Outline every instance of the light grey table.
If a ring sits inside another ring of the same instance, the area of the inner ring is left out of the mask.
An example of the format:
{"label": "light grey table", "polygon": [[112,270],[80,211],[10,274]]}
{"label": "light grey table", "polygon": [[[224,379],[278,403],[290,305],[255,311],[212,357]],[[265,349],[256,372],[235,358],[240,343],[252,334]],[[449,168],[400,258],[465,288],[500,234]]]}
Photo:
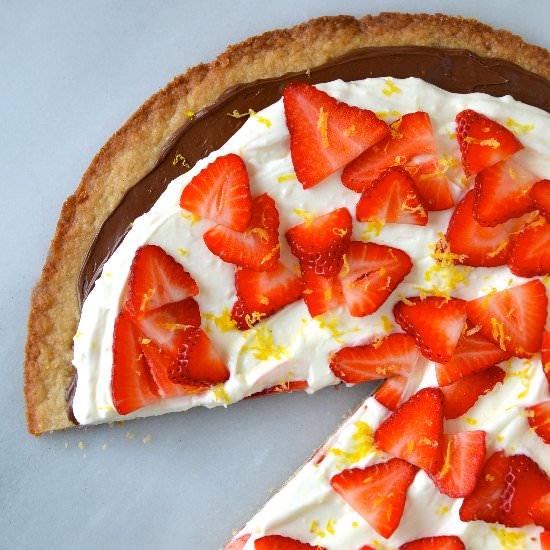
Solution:
{"label": "light grey table", "polygon": [[382,10],[444,12],[479,18],[494,26],[508,28],[529,40],[550,48],[547,26],[550,5],[543,0],[518,2],[377,1],[297,0],[217,2],[213,0],[157,2],[67,1],[34,2],[1,0],[0,5],[0,236],[1,242],[0,327],[0,548],[4,549],[176,549],[213,550],[221,546],[269,497],[327,436],[367,393],[364,387],[342,390],[328,389],[316,395],[295,394],[250,401],[215,411],[202,410],[127,423],[122,427],[100,427],[33,438],[26,434],[22,393],[22,363],[30,290],[38,278],[63,200],[74,191],[84,170],[104,142],[145,99],[189,66],[212,59],[228,45],[273,28],[289,26],[319,15],[377,13]]}

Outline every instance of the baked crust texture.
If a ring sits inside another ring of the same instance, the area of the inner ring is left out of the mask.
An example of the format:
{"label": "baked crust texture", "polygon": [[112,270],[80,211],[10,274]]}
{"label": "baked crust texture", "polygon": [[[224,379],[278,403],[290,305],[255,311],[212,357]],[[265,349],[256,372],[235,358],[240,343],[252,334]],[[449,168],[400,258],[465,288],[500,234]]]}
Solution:
{"label": "baked crust texture", "polygon": [[550,80],[550,52],[540,47],[529,44],[506,30],[496,30],[475,20],[441,15],[382,13],[357,19],[350,16],[321,17],[288,29],[271,31],[230,47],[211,63],[197,65],[178,77],[144,103],[107,142],[91,162],[74,194],[65,201],[41,276],[32,294],[24,366],[24,384],[29,432],[36,435],[47,431],[73,427],[66,410],[65,391],[75,370],[72,365],[72,339],[78,325],[79,309],[76,288],[79,271],[88,249],[103,222],[120,201],[127,190],[141,179],[153,168],[170,136],[187,121],[186,111],[197,112],[214,102],[223,91],[234,85],[315,67],[357,48],[363,47],[415,45],[467,49],[483,57],[503,58]]}

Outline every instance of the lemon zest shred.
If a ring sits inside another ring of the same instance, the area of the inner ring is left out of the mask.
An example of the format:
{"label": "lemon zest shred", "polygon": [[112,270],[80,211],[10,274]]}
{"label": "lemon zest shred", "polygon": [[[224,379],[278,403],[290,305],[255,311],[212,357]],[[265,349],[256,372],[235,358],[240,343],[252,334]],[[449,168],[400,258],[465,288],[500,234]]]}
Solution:
{"label": "lemon zest shred", "polygon": [[375,445],[373,431],[370,424],[360,420],[355,423],[356,432],[352,436],[351,449],[346,450],[335,447],[329,447],[327,452],[338,458],[337,465],[338,468],[344,468],[354,464],[374,453],[380,454]]}
{"label": "lemon zest shred", "polygon": [[330,143],[328,137],[328,122],[329,112],[325,111],[323,107],[321,107],[319,113],[319,117],[317,126],[320,132],[322,145],[325,149],[326,148],[330,147]]}
{"label": "lemon zest shred", "polygon": [[504,550],[520,550],[521,548],[525,548],[526,536],[525,532],[517,531],[513,531],[506,528],[502,527],[491,526],[491,531],[493,535],[497,538],[501,545]]}
{"label": "lemon zest shred", "polygon": [[290,173],[292,174],[285,174],[278,176],[278,182],[281,183],[289,180],[296,179],[297,177],[295,173]]}
{"label": "lemon zest shred", "polygon": [[264,361],[272,358],[279,360],[289,356],[288,351],[282,346],[274,342],[272,333],[269,328],[264,325],[252,328],[252,336],[249,342],[242,347],[242,351],[251,351],[254,357],[259,360]]}
{"label": "lemon zest shred", "polygon": [[309,227],[315,218],[314,214],[309,211],[298,209],[294,209],[293,212],[297,215],[304,219],[305,225],[305,227]]}
{"label": "lemon zest shred", "polygon": [[186,158],[186,157],[179,153],[177,153],[174,158],[172,162],[173,166],[178,166],[176,165],[181,164],[181,166],[189,169],[191,167],[190,166]]}
{"label": "lemon zest shred", "polygon": [[508,117],[506,121],[506,126],[511,129],[512,132],[516,135],[523,135],[533,130],[536,127],[532,124],[526,124],[524,125],[520,123],[509,117]]}
{"label": "lemon zest shred", "polygon": [[236,325],[235,321],[231,317],[231,313],[228,307],[225,307],[219,315],[216,315],[212,313],[203,313],[203,316],[208,320],[213,322],[218,329],[222,332],[227,332],[236,329]]}
{"label": "lemon zest shred", "polygon": [[385,81],[385,85],[383,89],[381,90],[383,94],[389,97],[395,93],[397,93],[401,92],[400,88],[399,88],[393,83],[392,79],[386,79]]}
{"label": "lemon zest shred", "polygon": [[222,402],[222,401],[227,404],[231,404],[231,400],[224,387],[224,384],[219,384],[211,388],[211,390],[214,396],[215,401],[218,402]]}

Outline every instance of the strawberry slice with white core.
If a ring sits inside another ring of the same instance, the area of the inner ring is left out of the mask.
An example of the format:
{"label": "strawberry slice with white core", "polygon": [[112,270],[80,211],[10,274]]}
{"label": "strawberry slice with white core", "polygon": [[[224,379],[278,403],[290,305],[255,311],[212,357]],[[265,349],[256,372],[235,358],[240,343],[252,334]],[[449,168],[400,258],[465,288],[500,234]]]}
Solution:
{"label": "strawberry slice with white core", "polygon": [[457,139],[462,155],[462,164],[466,176],[475,175],[484,169],[506,159],[523,147],[511,131],[500,124],[475,111],[469,109],[459,112],[456,117],[457,131]]}
{"label": "strawberry slice with white core", "polygon": [[398,527],[403,513],[408,488],[415,478],[417,469],[406,462],[397,458],[393,458],[386,462],[373,465],[363,469],[356,468],[343,471],[331,478],[330,482],[333,489],[378,533],[385,538],[389,538]]}
{"label": "strawberry slice with white core", "polygon": [[432,474],[437,473],[442,466],[443,454],[443,396],[441,390],[435,387],[428,387],[420,390],[412,396],[379,426],[374,435],[376,446],[381,450],[391,455],[402,459]]}
{"label": "strawberry slice with white core", "polygon": [[260,320],[272,315],[289,304],[299,300],[302,296],[303,284],[302,279],[298,277],[283,265],[279,264],[276,270],[267,272],[261,272],[245,269],[237,269],[235,273],[235,283],[237,300],[232,310],[232,318],[240,330],[247,330]]}
{"label": "strawberry slice with white core", "polygon": [[414,540],[400,546],[398,550],[466,550],[466,547],[460,538],[456,536],[434,536],[436,537],[431,537]]}
{"label": "strawberry slice with white core", "polygon": [[508,262],[510,269],[515,275],[523,277],[530,277],[548,275],[550,274],[550,223],[547,222],[544,217],[540,216],[529,224],[524,227],[515,240],[511,250]]}
{"label": "strawberry slice with white core", "polygon": [[359,317],[374,313],[381,306],[409,272],[412,267],[412,261],[406,253],[399,249],[377,244],[352,241],[349,247],[349,252],[346,256],[347,261],[340,275],[344,299],[351,315]]}
{"label": "strawberry slice with white core", "polygon": [[286,233],[286,237],[292,252],[299,260],[302,271],[308,271],[316,275],[333,276],[339,273],[343,265],[343,256],[348,251],[352,230],[352,218],[347,208],[339,208],[305,223],[290,228]]}
{"label": "strawberry slice with white core", "polygon": [[252,206],[252,215],[249,223],[244,232],[237,231],[218,224],[206,232],[203,237],[206,245],[212,253],[220,257],[223,261],[258,271],[272,271],[277,269],[279,262],[280,248],[278,235],[279,217],[274,201],[267,193],[253,199]]}
{"label": "strawberry slice with white core", "polygon": [[279,535],[268,535],[255,540],[254,545],[254,550],[325,550],[320,546],[313,546],[309,544],[301,542],[295,539]]}
{"label": "strawberry slice with white core", "polygon": [[489,392],[499,383],[503,382],[505,375],[505,371],[496,366],[492,366],[484,370],[464,377],[451,384],[441,388],[444,395],[444,415],[446,419],[452,419],[460,417],[468,411],[476,402],[481,397]]}
{"label": "strawberry slice with white core", "polygon": [[[479,327],[475,327],[469,329],[461,335],[450,361],[446,363],[436,364],[436,374],[439,386],[445,386],[457,381],[466,376],[480,372],[496,364],[509,358],[511,354],[505,351],[484,336],[479,331]],[[472,333],[469,331],[478,331]]]}
{"label": "strawberry slice with white core", "polygon": [[367,149],[389,134],[389,128],[383,121],[379,120],[372,111],[348,105],[305,83],[294,83],[287,86],[283,94],[283,100],[287,125],[290,135],[290,151],[297,178],[305,189],[312,187],[347,164]]}
{"label": "strawberry slice with white core", "polygon": [[541,526],[546,529],[550,530],[550,492],[537,499],[530,507],[529,513],[535,523],[536,524]]}
{"label": "strawberry slice with white core", "polygon": [[548,300],[545,287],[538,279],[491,294],[482,297],[467,303],[467,315],[473,324],[481,327],[481,333],[492,341],[503,350],[515,356],[527,358],[541,349],[544,329],[546,321]]}
{"label": "strawberry slice with white core", "polygon": [[177,302],[198,294],[199,288],[193,278],[185,271],[184,267],[175,260],[160,247],[155,245],[147,245],[138,249],[134,257],[130,270],[127,296],[124,308],[132,317],[139,318],[149,311],[153,310],[170,303]]}
{"label": "strawberry slice with white core", "polygon": [[424,202],[418,189],[413,179],[406,170],[401,167],[391,167],[384,171],[362,194],[357,204],[356,211],[356,217],[358,221],[367,222],[411,224],[425,226],[428,222],[427,206]]}
{"label": "strawberry slice with white core", "polygon": [[541,361],[543,370],[548,382],[549,388],[550,390],[550,331],[546,331],[543,336],[543,339],[541,353]]}
{"label": "strawberry slice with white core", "polygon": [[182,339],[178,348],[176,361],[172,363],[167,373],[170,380],[175,383],[193,386],[212,386],[227,381],[230,374],[225,362],[204,331],[197,327],[189,327],[183,331]]}
{"label": "strawberry slice with white core", "polygon": [[474,190],[475,197],[474,204],[474,216],[481,225],[493,227],[503,223],[511,218],[517,218],[534,209],[534,205],[529,193],[531,188],[537,180],[536,176],[531,173],[512,157],[482,170],[476,175]]}
{"label": "strawberry slice with white core", "polygon": [[304,283],[303,298],[305,303],[311,316],[314,317],[336,308],[344,304],[341,280],[336,276],[328,277],[316,275],[308,270],[302,271],[303,285]]}
{"label": "strawberry slice with white core", "polygon": [[376,391],[373,396],[381,404],[391,411],[396,411],[399,406],[405,401],[406,397],[408,382],[408,378],[405,376],[396,375],[385,380]]}
{"label": "strawberry slice with white core", "polygon": [[252,202],[250,192],[248,175],[243,160],[237,154],[229,154],[217,158],[194,177],[184,189],[181,195],[180,202],[181,207],[198,216],[206,218],[236,231],[243,231],[247,228],[251,215]]}
{"label": "strawberry slice with white core", "polygon": [[466,301],[454,298],[446,298],[435,296],[428,296],[422,299],[418,297],[406,298],[404,302],[400,302],[394,306],[393,312],[396,320],[403,330],[414,337],[421,352],[429,359],[439,362],[446,362],[451,359],[465,326],[466,320]]}
{"label": "strawberry slice with white core", "polygon": [[542,180],[538,182],[531,188],[530,193],[531,198],[533,201],[535,206],[546,219],[550,224],[550,180]]}
{"label": "strawberry slice with white core", "polygon": [[476,267],[492,267],[506,264],[509,255],[513,233],[520,228],[524,220],[520,219],[514,219],[502,224],[491,227],[481,226],[474,216],[474,207],[475,195],[472,189],[464,197],[454,210],[447,229],[446,238],[452,252],[460,256],[459,263]]}
{"label": "strawberry slice with white core", "polygon": [[352,190],[358,192],[362,192],[369,188],[385,169],[394,166],[403,166],[416,156],[425,155],[435,155],[437,151],[429,115],[425,112],[417,112],[404,115],[390,125],[391,134],[362,154],[345,168],[342,175],[342,184]]}
{"label": "strawberry slice with white core", "polygon": [[529,407],[527,407],[527,418],[532,429],[534,429],[537,434],[546,444],[550,444],[550,400],[544,401]]}
{"label": "strawberry slice with white core", "polygon": [[134,321],[141,335],[145,338],[151,340],[172,356],[176,355],[182,335],[183,331],[191,326],[196,327],[200,326],[201,320],[199,307],[196,301],[192,297],[180,302],[165,305],[148,313],[139,320]]}
{"label": "strawberry slice with white core", "polygon": [[366,345],[342,348],[333,355],[329,366],[333,373],[346,383],[353,384],[399,375],[408,376],[421,357],[416,347],[414,338],[405,334],[389,334],[379,341]]}
{"label": "strawberry slice with white core", "polygon": [[160,400],[158,390],[152,378],[141,350],[139,333],[127,314],[123,313],[116,318],[114,329],[113,348],[113,364],[111,374],[111,395],[114,408],[119,414],[125,415]]}
{"label": "strawberry slice with white core", "polygon": [[410,164],[403,167],[413,179],[421,198],[428,210],[433,211],[439,211],[451,208],[454,204],[454,200],[449,183],[448,179],[438,159],[436,158],[417,164]]}
{"label": "strawberry slice with white core", "polygon": [[480,431],[467,431],[445,436],[443,465],[440,471],[431,477],[441,493],[454,498],[460,498],[465,497],[472,493],[477,483],[485,458],[486,448],[485,444],[486,432]]}

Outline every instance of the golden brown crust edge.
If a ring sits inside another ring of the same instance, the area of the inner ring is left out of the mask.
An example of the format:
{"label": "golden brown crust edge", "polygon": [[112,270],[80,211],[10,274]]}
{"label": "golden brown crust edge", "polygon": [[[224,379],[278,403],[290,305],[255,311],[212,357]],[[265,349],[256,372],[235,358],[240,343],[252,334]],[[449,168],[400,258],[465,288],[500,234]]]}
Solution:
{"label": "golden brown crust edge", "polygon": [[72,339],[78,323],[79,313],[76,291],[76,282],[83,259],[103,221],[119,202],[126,191],[152,169],[166,141],[187,119],[186,111],[198,111],[212,103],[224,90],[233,85],[314,67],[356,48],[369,46],[420,45],[468,49],[481,56],[503,58],[550,80],[550,53],[545,49],[529,44],[507,31],[494,29],[475,20],[440,15],[384,13],[359,19],[349,16],[321,17],[288,29],[271,31],[230,47],[213,62],[196,66],[177,78],[143,104],[121,129],[116,132],[94,158],[75,193],[65,201],[41,276],[32,294],[24,366],[24,384],[29,432],[36,435],[46,431],[73,427],[67,416],[64,391],[72,375]]}

